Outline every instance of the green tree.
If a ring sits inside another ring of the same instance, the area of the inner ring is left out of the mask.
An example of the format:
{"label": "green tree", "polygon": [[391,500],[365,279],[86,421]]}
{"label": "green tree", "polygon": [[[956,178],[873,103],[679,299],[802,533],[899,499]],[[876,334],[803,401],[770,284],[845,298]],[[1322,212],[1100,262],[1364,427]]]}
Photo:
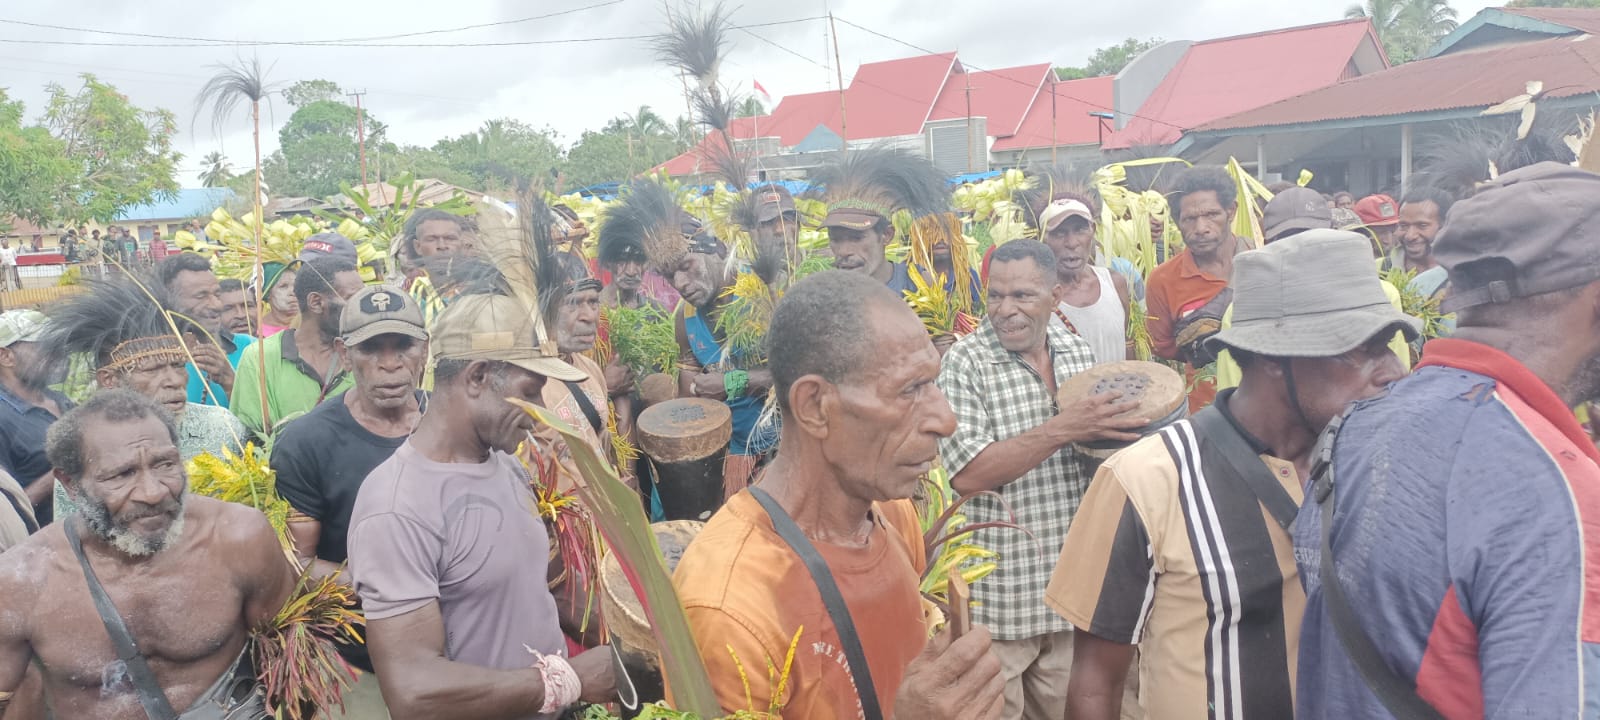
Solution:
{"label": "green tree", "polygon": [[36,225],[45,225],[57,218],[59,189],[69,186],[75,179],[77,168],[65,152],[64,146],[43,127],[22,125],[24,106],[20,101],[10,101],[5,89],[0,89],[0,223],[16,216]]}
{"label": "green tree", "polygon": [[[264,167],[265,178],[276,195],[324,198],[339,193],[341,184],[359,184],[360,176],[356,108],[334,100],[319,100],[298,108],[280,131],[279,150],[268,159]],[[365,114],[365,138],[369,148],[385,143],[386,126]]]}
{"label": "green tree", "polygon": [[1084,66],[1076,67],[1056,67],[1057,77],[1062,80],[1070,80],[1116,74],[1141,53],[1163,42],[1158,38],[1143,39],[1129,38],[1119,44],[1100,48],[1095,51]]}
{"label": "green tree", "polygon": [[563,160],[563,151],[553,130],[535,128],[515,119],[503,118],[486,121],[477,131],[437,142],[432,149],[445,164],[471,178],[465,186],[488,192],[510,190],[516,187],[519,179],[545,176],[560,166]]}
{"label": "green tree", "polygon": [[210,188],[224,187],[235,176],[226,158],[220,151],[212,151],[203,158],[204,168],[198,176],[203,187]]}
{"label": "green tree", "polygon": [[75,92],[53,82],[46,87],[49,97],[43,117],[44,125],[61,144],[64,155],[75,166],[72,179],[58,188],[58,215],[61,220],[78,221],[92,219],[104,222],[112,220],[124,208],[174,194],[178,189],[175,174],[181,155],[171,147],[176,130],[175,115],[164,109],[147,110],[137,107],[111,85],[100,82],[92,74],[82,74],[82,85]]}
{"label": "green tree", "polygon": [[341,100],[344,94],[340,86],[332,81],[321,79],[296,81],[283,91],[283,97],[292,107],[301,108],[315,102]]}
{"label": "green tree", "polygon": [[1367,18],[1372,21],[1377,34],[1391,63],[1398,65],[1424,57],[1431,46],[1457,27],[1457,11],[1445,0],[1369,0],[1363,5],[1352,5],[1345,11],[1346,18]]}
{"label": "green tree", "polygon": [[767,115],[767,111],[759,99],[752,97],[747,97],[739,106],[736,112],[736,117],[755,117]]}

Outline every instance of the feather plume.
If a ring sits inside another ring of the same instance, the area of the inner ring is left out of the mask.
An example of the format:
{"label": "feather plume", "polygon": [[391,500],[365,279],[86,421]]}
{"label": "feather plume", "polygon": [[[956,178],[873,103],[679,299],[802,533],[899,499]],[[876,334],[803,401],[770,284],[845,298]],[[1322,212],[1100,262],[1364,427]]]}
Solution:
{"label": "feather plume", "polygon": [[534,324],[535,341],[542,345],[554,343],[555,316],[565,292],[560,266],[552,259],[555,253],[551,230],[552,212],[544,202],[542,189],[525,182],[518,194],[518,205],[515,209],[486,196],[478,213],[478,260],[457,258],[447,261],[451,264],[448,275],[464,293],[493,291],[516,298],[539,321]]}
{"label": "feather plume", "polygon": [[1029,182],[1014,192],[1012,200],[1019,206],[1029,227],[1037,227],[1039,217],[1050,202],[1067,197],[1082,197],[1090,200],[1089,207],[1093,210],[1097,209],[1099,204],[1096,200],[1096,195],[1090,187],[1091,176],[1093,169],[1072,163],[1055,163],[1028,167],[1026,171]]}
{"label": "feather plume", "polygon": [[116,347],[129,340],[158,337],[175,337],[174,328],[163,305],[161,285],[151,277],[121,277],[113,280],[88,282],[86,292],[78,293],[48,308],[50,322],[40,344],[52,355],[62,357],[81,354],[93,359],[94,368],[103,367]]}
{"label": "feather plume", "polygon": [[1561,133],[1552,128],[1550,122],[1540,121],[1524,137],[1517,134],[1520,127],[1508,122],[1479,122],[1454,124],[1448,131],[1419,144],[1419,171],[1411,184],[1433,186],[1460,199],[1474,194],[1478,185],[1489,181],[1500,174],[1543,161],[1572,163],[1574,155]]}
{"label": "feather plume", "polygon": [[915,217],[948,211],[950,205],[951,191],[942,173],[927,159],[907,150],[881,147],[853,150],[841,160],[819,169],[812,176],[813,184],[821,188],[821,198],[832,206],[841,202],[874,210],[887,217],[901,210],[907,210]]}
{"label": "feather plume", "polygon": [[655,38],[651,45],[658,59],[694,78],[702,90],[716,86],[720,65],[729,44],[727,14],[722,2],[717,2],[705,13],[669,13],[667,32]]}
{"label": "feather plume", "polygon": [[618,201],[606,209],[600,232],[600,243],[603,255],[606,247],[635,246],[641,249],[651,267],[667,276],[688,251],[690,240],[684,233],[685,225],[696,222],[678,204],[672,191],[655,178],[636,179],[629,184]]}

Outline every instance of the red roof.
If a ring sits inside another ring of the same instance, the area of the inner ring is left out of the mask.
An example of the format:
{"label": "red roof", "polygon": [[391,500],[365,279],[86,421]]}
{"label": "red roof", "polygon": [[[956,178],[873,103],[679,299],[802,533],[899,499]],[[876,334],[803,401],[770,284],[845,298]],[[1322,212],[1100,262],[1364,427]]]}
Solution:
{"label": "red roof", "polygon": [[1600,91],[1600,38],[1578,35],[1464,51],[1416,61],[1354,79],[1198,126],[1199,131],[1238,129],[1354,118],[1390,116],[1409,113],[1492,106],[1524,92],[1527,81],[1541,80],[1550,97],[1566,97]]}
{"label": "red roof", "polygon": [[1527,8],[1503,7],[1498,10],[1572,28],[1585,33],[1600,34],[1600,9],[1580,8]]}
{"label": "red roof", "polygon": [[1123,129],[1105,138],[1105,149],[1117,149],[1146,144],[1169,144],[1178,141],[1183,131],[1221,118],[1333,84],[1341,78],[1362,42],[1375,39],[1370,22],[1362,18],[1198,42],[1191,46]]}
{"label": "red roof", "polygon": [[773,110],[769,117],[761,122],[760,135],[764,137],[778,137],[781,146],[788,147],[798,144],[818,126],[825,124],[836,128],[841,95],[837,90],[785,96]]}
{"label": "red roof", "polygon": [[[846,94],[843,135],[848,141],[920,134],[934,103],[956,66],[956,54],[952,52],[861,65],[853,78]],[[841,128],[830,124],[830,128],[839,133]]]}
{"label": "red roof", "polygon": [[1108,111],[1113,105],[1113,76],[1105,76],[1054,83],[1056,125],[1053,133],[1051,126],[1052,109],[1050,84],[1045,85],[1014,135],[997,139],[991,148],[997,152],[1027,148],[1090,144],[1098,142],[1100,135],[1098,118],[1090,117],[1087,113]]}
{"label": "red roof", "polygon": [[[709,159],[715,156],[713,152],[725,147],[720,134],[716,132],[710,132],[705,135],[695,147],[652,169],[652,171],[664,170],[670,175],[698,174],[714,170]],[[736,140],[745,140],[760,136],[772,136],[764,125],[772,116],[734,118],[729,125],[729,134]]]}
{"label": "red roof", "polygon": [[1030,107],[1041,94],[1040,90],[1052,68],[1049,63],[990,71],[965,72],[961,67],[947,81],[930,114],[929,120],[948,120],[968,117],[969,88],[971,115],[987,118],[988,134],[995,137],[1005,137],[1014,135]]}

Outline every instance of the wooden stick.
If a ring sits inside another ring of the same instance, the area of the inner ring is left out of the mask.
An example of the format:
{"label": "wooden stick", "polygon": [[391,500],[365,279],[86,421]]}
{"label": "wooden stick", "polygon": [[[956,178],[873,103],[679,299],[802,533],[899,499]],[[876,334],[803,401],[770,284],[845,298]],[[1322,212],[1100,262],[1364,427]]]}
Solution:
{"label": "wooden stick", "polygon": [[970,589],[959,573],[952,570],[947,583],[947,596],[949,600],[950,610],[948,622],[953,638],[957,639],[964,635],[971,628],[970,609]]}

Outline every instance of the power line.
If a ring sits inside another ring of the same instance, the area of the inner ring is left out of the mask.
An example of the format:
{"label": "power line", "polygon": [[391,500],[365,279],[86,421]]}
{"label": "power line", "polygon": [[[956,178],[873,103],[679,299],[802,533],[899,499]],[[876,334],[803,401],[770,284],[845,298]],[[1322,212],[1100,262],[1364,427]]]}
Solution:
{"label": "power line", "polygon": [[[819,67],[831,70],[831,67],[799,52],[784,46],[774,41],[750,31],[744,27],[736,28],[755,38],[787,53]],[[851,84],[852,88],[857,83],[880,91],[886,94],[920,105],[924,100],[906,95],[892,88],[887,87],[853,77]],[[840,88],[839,92],[844,93],[846,88]],[[825,15],[815,19],[826,19]]]}
{"label": "power line", "polygon": [[244,41],[213,38],[119,31],[77,27],[8,19],[0,19],[1,23],[56,30],[128,37],[208,43],[224,45],[248,44],[253,45],[311,45],[341,43],[356,43],[458,32],[489,27],[518,24],[566,15],[618,4],[625,0],[607,0],[602,2],[561,11],[511,20],[476,24],[452,28],[437,29],[378,36],[316,40],[290,41]]}
{"label": "power line", "polygon": [[[1103,109],[1117,114],[1140,119],[1170,127],[1181,131],[1186,128],[1170,122],[1115,108],[1081,98],[1058,93],[1054,88],[1058,83],[1053,83],[1051,92],[1055,97],[1076,101],[1091,107]],[[933,51],[857,24],[840,17],[834,16],[838,21],[877,37],[901,44],[927,54],[938,54]],[[1035,85],[1004,75],[994,75],[1004,80],[1032,89],[1037,89]],[[987,73],[991,71],[963,61],[963,66],[969,69]]]}

